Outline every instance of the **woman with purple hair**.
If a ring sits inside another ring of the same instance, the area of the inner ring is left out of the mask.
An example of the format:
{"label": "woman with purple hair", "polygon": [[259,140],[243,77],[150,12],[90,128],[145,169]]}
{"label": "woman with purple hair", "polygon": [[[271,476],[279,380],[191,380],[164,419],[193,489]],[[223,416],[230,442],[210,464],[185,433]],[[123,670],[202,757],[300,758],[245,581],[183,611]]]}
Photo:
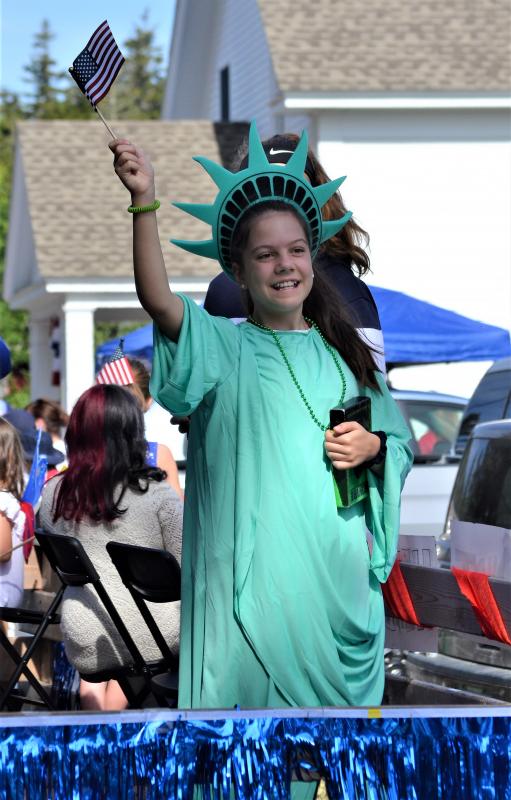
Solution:
{"label": "woman with purple hair", "polygon": [[[179,560],[181,556],[182,500],[165,480],[166,473],[157,467],[147,466],[143,416],[135,397],[124,388],[114,385],[96,385],[81,395],[72,411],[65,437],[70,465],[65,472],[49,481],[44,489],[40,517],[43,528],[50,532],[71,535],[79,539],[99,574],[122,618],[144,657],[156,661],[161,655],[128,591],[124,586],[106,551],[106,543],[113,541],[168,550]],[[82,676],[124,666],[129,660],[129,655],[121,639],[92,587],[67,587],[63,600],[61,624],[67,656]],[[80,689],[81,706],[85,709],[118,710],[126,707],[127,701],[116,681],[93,683],[82,679]],[[171,649],[178,652],[180,615],[179,602],[158,606],[153,613]]]}

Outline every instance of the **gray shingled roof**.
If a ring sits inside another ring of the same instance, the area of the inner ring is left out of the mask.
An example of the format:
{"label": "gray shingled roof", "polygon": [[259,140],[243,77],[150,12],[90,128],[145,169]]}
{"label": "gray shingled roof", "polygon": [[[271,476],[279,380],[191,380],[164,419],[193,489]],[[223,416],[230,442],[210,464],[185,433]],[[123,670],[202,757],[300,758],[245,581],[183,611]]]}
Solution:
{"label": "gray shingled roof", "polygon": [[342,0],[258,0],[280,90],[284,92],[498,92],[511,90],[511,5],[508,0],[380,0],[361,0],[354,2]]}
{"label": "gray shingled roof", "polygon": [[[107,146],[109,136],[99,118],[89,121],[33,121],[21,123],[18,128],[29,206],[39,271],[45,278],[94,277],[126,277],[132,275],[131,234],[131,215],[126,212],[130,197],[113,172],[112,155]],[[158,214],[160,236],[168,275],[208,278],[219,271],[218,263],[182,251],[167,241],[171,238],[210,239],[210,229],[203,223],[170,206],[170,201],[210,202],[216,194],[213,182],[199,165],[192,161],[192,155],[205,155],[218,162],[228,153],[234,154],[248,129],[245,123],[217,124],[201,121],[165,121],[131,122],[122,121],[110,123],[117,135],[134,141],[149,153],[155,167],[157,195],[162,204]]]}

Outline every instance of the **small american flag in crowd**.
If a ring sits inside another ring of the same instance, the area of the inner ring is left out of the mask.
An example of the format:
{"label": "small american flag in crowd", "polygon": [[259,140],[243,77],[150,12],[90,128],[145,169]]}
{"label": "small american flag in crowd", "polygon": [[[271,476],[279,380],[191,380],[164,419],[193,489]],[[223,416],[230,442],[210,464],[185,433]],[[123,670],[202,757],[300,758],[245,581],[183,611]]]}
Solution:
{"label": "small american flag in crowd", "polygon": [[86,46],[74,61],[69,71],[81,90],[87,97],[94,108],[103,99],[109,90],[124,62],[124,58],[114,38],[106,19],[92,35]]}
{"label": "small american flag in crowd", "polygon": [[96,383],[101,384],[114,384],[124,386],[135,383],[133,374],[129,363],[123,352],[123,340],[121,339],[119,345],[113,354],[109,362],[105,363],[96,378]]}

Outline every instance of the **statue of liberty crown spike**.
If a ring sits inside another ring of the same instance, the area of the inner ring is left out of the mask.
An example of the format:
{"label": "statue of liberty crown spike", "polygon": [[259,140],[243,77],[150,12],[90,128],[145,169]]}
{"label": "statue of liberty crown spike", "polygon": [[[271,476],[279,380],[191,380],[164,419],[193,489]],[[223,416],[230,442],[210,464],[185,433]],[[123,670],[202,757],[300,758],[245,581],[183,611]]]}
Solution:
{"label": "statue of liberty crown spike", "polygon": [[204,168],[219,188],[218,194],[213,204],[187,203],[174,203],[174,205],[211,226],[213,238],[203,241],[171,240],[172,243],[191,253],[218,260],[226,274],[234,280],[230,255],[233,232],[244,214],[255,205],[270,201],[280,201],[288,204],[298,212],[305,222],[308,230],[311,256],[315,256],[321,244],[342,229],[352,216],[352,212],[347,212],[341,219],[328,221],[322,220],[321,209],[344,181],[345,176],[315,187],[311,186],[304,176],[308,147],[307,133],[303,132],[294,152],[285,165],[269,163],[257,132],[256,125],[252,121],[249,134],[248,166],[244,169],[234,173],[207,158],[198,156],[194,159]]}

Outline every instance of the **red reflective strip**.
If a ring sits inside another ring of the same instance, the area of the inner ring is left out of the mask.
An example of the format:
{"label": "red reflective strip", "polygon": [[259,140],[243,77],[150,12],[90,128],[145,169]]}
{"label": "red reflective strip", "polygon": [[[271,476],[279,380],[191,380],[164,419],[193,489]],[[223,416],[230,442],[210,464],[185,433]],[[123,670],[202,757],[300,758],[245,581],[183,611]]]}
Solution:
{"label": "red reflective strip", "polygon": [[387,606],[391,615],[406,622],[417,626],[421,625],[416,613],[406,582],[402,573],[399,560],[396,561],[386,583],[381,584],[382,592]]}
{"label": "red reflective strip", "polygon": [[511,645],[511,639],[505,625],[500,611],[488,581],[488,576],[482,573],[470,571],[452,567],[451,571],[456,579],[460,591],[469,601],[476,615],[484,635],[488,637]]}

